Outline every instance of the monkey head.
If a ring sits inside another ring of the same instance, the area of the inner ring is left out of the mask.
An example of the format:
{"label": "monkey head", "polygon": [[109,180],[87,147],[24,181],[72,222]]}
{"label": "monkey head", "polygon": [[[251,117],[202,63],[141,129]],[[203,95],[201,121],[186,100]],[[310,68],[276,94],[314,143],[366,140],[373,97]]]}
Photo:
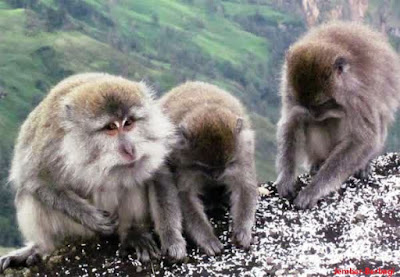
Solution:
{"label": "monkey head", "polygon": [[286,57],[286,64],[289,78],[288,83],[292,89],[294,101],[308,110],[310,114],[313,118],[322,120],[328,117],[342,116],[340,101],[340,96],[337,92],[342,90],[344,79],[350,67],[349,55],[346,51],[328,43],[307,43],[292,46],[289,50]]}
{"label": "monkey head", "polygon": [[210,177],[215,178],[219,177],[228,165],[234,162],[237,140],[237,135],[241,129],[242,119],[233,114],[230,110],[216,105],[199,107],[185,117],[180,125],[181,137],[181,145],[178,156],[182,165],[199,170]]}
{"label": "monkey head", "polygon": [[62,114],[65,136],[63,141],[65,152],[69,164],[74,164],[78,166],[91,166],[96,168],[98,173],[113,173],[127,177],[139,182],[150,176],[161,164],[169,151],[167,140],[172,139],[173,129],[171,124],[161,111],[157,104],[153,100],[149,89],[142,83],[132,82],[119,77],[111,76],[91,81],[75,87],[65,96],[62,109]]}

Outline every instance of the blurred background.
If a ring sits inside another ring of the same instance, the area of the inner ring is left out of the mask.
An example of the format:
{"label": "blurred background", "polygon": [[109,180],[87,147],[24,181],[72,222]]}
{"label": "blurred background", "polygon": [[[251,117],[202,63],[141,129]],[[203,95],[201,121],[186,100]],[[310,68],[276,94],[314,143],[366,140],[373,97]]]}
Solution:
{"label": "blurred background", "polygon": [[[185,80],[203,80],[220,86],[231,92],[244,102],[250,112],[257,135],[256,157],[259,181],[275,180],[274,163],[276,151],[275,126],[279,116],[280,102],[278,91],[280,70],[285,51],[291,43],[311,27],[326,21],[338,19],[365,22],[387,34],[394,48],[400,52],[400,1],[393,0],[168,0],[0,0],[0,254],[7,249],[2,247],[13,247],[22,243],[15,222],[15,213],[13,205],[13,194],[6,183],[14,141],[20,125],[32,109],[37,105],[52,86],[71,74],[92,71],[102,71],[127,77],[131,79],[147,81],[160,95]],[[387,152],[400,149],[400,124],[394,124],[387,145]]]}

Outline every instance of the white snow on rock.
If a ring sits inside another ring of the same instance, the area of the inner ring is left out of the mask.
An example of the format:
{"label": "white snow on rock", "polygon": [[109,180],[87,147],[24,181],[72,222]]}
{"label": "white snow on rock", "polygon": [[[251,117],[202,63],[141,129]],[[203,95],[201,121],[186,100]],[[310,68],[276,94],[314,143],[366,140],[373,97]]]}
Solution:
{"label": "white snow on rock", "polygon": [[[209,258],[197,251],[190,254],[194,262],[181,265],[173,265],[165,276],[174,276],[182,274],[187,274],[193,276],[224,276],[233,274],[237,276],[333,276],[336,270],[361,270],[365,272],[365,268],[376,269],[392,269],[400,275],[399,263],[400,259],[400,191],[399,160],[397,154],[389,154],[380,158],[373,164],[371,173],[367,181],[361,181],[352,177],[342,187],[341,191],[333,194],[311,210],[297,210],[286,200],[279,198],[272,184],[265,184],[264,188],[273,193],[260,198],[259,205],[256,216],[255,243],[249,253],[231,246],[231,242],[227,231],[222,232],[219,237],[225,245],[225,252],[221,256]],[[300,178],[303,183],[309,183],[309,177],[304,175]],[[383,170],[388,176],[377,174]]]}
{"label": "white snow on rock", "polygon": [[[310,210],[298,210],[287,200],[280,198],[272,182],[262,185],[264,193],[260,197],[256,217],[256,225],[254,229],[254,242],[250,251],[245,251],[234,246],[231,240],[231,220],[226,209],[211,212],[211,221],[224,247],[223,253],[215,257],[210,257],[204,254],[194,245],[189,246],[188,257],[183,263],[175,263],[164,259],[143,264],[131,257],[124,259],[118,256],[118,240],[102,239],[82,245],[71,244],[54,254],[59,256],[63,262],[51,264],[45,263],[30,273],[34,276],[207,276],[366,276],[347,273],[344,270],[360,270],[364,272],[366,268],[381,270],[381,273],[367,276],[383,276],[383,270],[395,270],[394,276],[400,276],[400,157],[394,153],[389,153],[373,162],[368,180],[359,180],[352,177],[343,185],[339,192],[334,193]],[[309,175],[303,175],[298,181],[304,185],[310,181]]]}

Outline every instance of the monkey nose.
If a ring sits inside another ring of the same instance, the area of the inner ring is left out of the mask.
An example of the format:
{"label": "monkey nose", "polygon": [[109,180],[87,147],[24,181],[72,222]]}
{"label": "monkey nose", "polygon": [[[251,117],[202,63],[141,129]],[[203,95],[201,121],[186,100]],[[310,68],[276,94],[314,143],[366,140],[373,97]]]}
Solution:
{"label": "monkey nose", "polygon": [[218,180],[221,174],[220,170],[215,170],[213,171],[212,171],[211,175],[214,180]]}
{"label": "monkey nose", "polygon": [[133,161],[135,158],[135,153],[133,146],[132,146],[128,144],[122,144],[120,147],[119,151],[122,156],[126,159],[130,161]]}

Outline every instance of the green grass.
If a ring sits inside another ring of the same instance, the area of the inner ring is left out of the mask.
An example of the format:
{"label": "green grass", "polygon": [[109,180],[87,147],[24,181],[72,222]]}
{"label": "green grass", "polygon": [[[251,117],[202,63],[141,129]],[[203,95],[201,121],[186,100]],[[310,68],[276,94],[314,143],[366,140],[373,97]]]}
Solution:
{"label": "green grass", "polygon": [[4,255],[16,249],[14,248],[12,248],[0,247],[0,256]]}
{"label": "green grass", "polygon": [[[192,7],[179,1],[163,0],[148,0],[146,1],[120,1],[118,5],[112,7],[111,12],[114,18],[119,18],[120,27],[126,32],[131,32],[132,24],[132,20],[135,24],[135,30],[145,42],[147,47],[145,52],[154,53],[154,41],[159,35],[160,27],[155,27],[152,21],[153,14],[158,17],[160,26],[167,27],[186,33],[190,39],[185,43],[197,45],[206,53],[210,55],[217,60],[226,60],[238,65],[246,60],[246,54],[252,54],[261,59],[267,61],[269,46],[266,40],[243,30],[236,23],[221,16],[208,14],[204,8]],[[193,28],[194,22],[201,22],[202,28]]]}
{"label": "green grass", "polygon": [[0,9],[9,9],[10,7],[6,2],[0,1]]}
{"label": "green grass", "polygon": [[223,4],[225,12],[229,15],[232,16],[238,15],[242,16],[246,16],[258,14],[267,18],[271,21],[274,21],[278,23],[286,23],[295,21],[299,21],[297,18],[287,14],[282,13],[273,9],[270,5],[264,4],[266,5],[245,4],[236,2],[224,1]]}
{"label": "green grass", "polygon": [[275,132],[276,128],[268,119],[257,114],[252,114],[251,117],[253,127],[256,133],[256,149],[255,154],[256,160],[257,174],[257,178],[258,182],[262,182],[275,180],[276,175],[274,166],[275,162],[276,153]]}

